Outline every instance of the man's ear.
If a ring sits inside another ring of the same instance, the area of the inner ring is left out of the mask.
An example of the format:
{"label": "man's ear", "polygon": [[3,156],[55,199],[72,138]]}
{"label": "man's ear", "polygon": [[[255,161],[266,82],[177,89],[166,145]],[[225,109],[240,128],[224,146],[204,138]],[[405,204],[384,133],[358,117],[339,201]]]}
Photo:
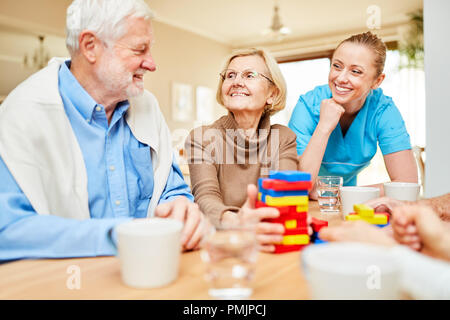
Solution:
{"label": "man's ear", "polygon": [[78,39],[79,44],[80,52],[86,59],[89,63],[95,63],[97,60],[99,55],[103,48],[103,44],[93,31],[86,30],[81,32]]}
{"label": "man's ear", "polygon": [[381,84],[385,78],[385,74],[383,73],[380,75],[379,75],[372,85],[371,88],[371,89],[375,89],[374,90],[378,88]]}

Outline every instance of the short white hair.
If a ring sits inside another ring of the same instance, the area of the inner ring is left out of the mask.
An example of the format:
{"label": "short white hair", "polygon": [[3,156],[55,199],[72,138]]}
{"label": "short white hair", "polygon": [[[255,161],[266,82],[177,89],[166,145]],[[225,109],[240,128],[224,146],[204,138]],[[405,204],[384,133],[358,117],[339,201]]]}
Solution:
{"label": "short white hair", "polygon": [[104,42],[116,40],[126,33],[125,22],[128,17],[143,18],[147,20],[154,18],[154,14],[146,3],[142,0],[74,0],[67,10],[66,29],[66,45],[71,55],[77,52],[79,49],[78,37],[82,31],[87,30],[93,31]]}

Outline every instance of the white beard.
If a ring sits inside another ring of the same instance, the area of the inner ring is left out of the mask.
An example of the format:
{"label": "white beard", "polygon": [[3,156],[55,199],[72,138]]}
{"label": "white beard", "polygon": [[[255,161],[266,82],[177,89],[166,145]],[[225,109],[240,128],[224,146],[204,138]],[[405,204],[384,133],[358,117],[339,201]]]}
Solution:
{"label": "white beard", "polygon": [[[115,55],[112,50],[107,50],[108,58],[106,59],[102,59],[102,63],[96,71],[97,76],[102,82],[102,84],[108,92],[118,96],[123,100],[127,99],[129,97],[135,97],[141,95],[144,89],[143,82],[134,83],[133,78],[133,73],[129,72],[121,62]],[[143,74],[147,71],[143,69],[139,69],[135,72],[139,74]]]}

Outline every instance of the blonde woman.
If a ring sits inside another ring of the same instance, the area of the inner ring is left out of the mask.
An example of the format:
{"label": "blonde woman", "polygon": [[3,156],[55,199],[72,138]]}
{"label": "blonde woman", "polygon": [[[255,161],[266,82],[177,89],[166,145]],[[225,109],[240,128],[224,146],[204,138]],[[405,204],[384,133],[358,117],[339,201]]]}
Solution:
{"label": "blonde woman", "polygon": [[[278,210],[271,208],[254,209],[257,193],[256,184],[259,177],[266,177],[270,169],[281,170],[297,170],[296,136],[288,127],[270,124],[270,116],[285,107],[286,95],[286,87],[284,79],[276,62],[268,53],[260,49],[246,49],[232,54],[228,59],[220,75],[216,98],[218,102],[228,110],[228,115],[222,117],[210,125],[197,128],[192,131],[186,141],[186,147],[190,161],[189,165],[193,194],[201,209],[215,225],[219,226],[223,223],[236,221],[243,216],[252,216],[261,219],[278,216]],[[281,224],[261,222],[257,226],[259,242],[263,251],[274,251],[273,243],[281,241],[284,229]]]}
{"label": "blonde woman", "polygon": [[[367,167],[377,150],[377,142],[381,149],[389,176],[392,181],[418,182],[417,169],[411,147],[409,135],[399,111],[390,97],[385,96],[379,87],[385,78],[383,71],[386,57],[386,46],[378,37],[370,32],[353,35],[340,43],[333,54],[327,85],[319,86],[300,97],[289,122],[289,126],[297,135],[297,150],[300,157],[300,169],[311,173],[313,181],[320,175],[335,175],[344,177],[344,185],[356,185],[357,175],[363,168]],[[317,198],[314,189],[310,194],[311,198]]]}

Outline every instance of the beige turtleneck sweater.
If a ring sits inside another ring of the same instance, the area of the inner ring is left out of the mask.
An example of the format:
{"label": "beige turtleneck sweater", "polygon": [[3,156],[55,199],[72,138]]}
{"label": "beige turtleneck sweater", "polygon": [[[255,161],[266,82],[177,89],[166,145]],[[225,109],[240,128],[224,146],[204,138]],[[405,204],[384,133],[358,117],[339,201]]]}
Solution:
{"label": "beige turtleneck sweater", "polygon": [[238,129],[238,125],[231,113],[208,126],[202,126],[192,130],[186,141],[186,150],[188,158],[192,190],[196,201],[203,212],[215,226],[220,225],[223,213],[227,211],[237,212],[247,199],[247,184],[257,184],[258,177],[267,177],[270,170],[297,170],[296,136],[288,127],[280,125],[270,125],[270,116],[266,115],[262,117],[259,123],[257,136],[249,138],[242,129]]}

